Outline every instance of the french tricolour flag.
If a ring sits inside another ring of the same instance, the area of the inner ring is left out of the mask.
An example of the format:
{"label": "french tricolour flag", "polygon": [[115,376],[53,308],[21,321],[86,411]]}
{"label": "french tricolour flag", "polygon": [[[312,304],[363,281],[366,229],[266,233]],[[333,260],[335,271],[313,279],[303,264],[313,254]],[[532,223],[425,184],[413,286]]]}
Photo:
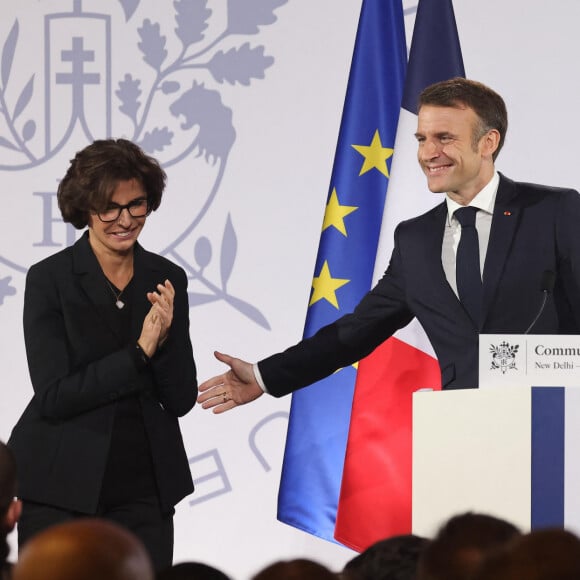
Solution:
{"label": "french tricolour flag", "polygon": [[[421,388],[440,388],[440,371],[430,345],[419,324],[415,321],[388,340],[360,363],[357,377],[335,534],[336,539],[359,552],[381,538],[411,532],[411,501],[412,393]],[[427,190],[425,178],[418,166],[415,133],[417,126],[417,102],[419,93],[432,83],[465,74],[453,9],[451,0],[422,0],[418,6],[409,58],[390,179],[375,267],[374,284],[383,274],[393,248],[393,233],[397,223],[426,211],[442,201],[442,197]]]}
{"label": "french tricolour flag", "polygon": [[[432,82],[465,75],[451,0],[419,0],[408,65],[401,0],[363,0],[347,93],[315,271],[304,336],[310,336],[322,326],[351,311],[386,268],[392,248],[394,228],[399,221],[417,215],[442,200],[430,193],[416,161],[416,107],[418,93]],[[411,394],[419,388],[440,388],[439,369],[430,346],[418,325],[410,325],[358,364],[358,368],[347,368],[293,395],[278,503],[278,519],[315,535],[361,551],[379,539],[411,530]]]}

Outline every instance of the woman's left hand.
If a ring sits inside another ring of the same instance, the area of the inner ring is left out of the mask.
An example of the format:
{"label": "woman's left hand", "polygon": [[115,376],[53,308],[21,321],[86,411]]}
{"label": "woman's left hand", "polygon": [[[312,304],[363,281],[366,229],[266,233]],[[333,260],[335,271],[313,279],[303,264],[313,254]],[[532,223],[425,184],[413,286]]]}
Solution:
{"label": "woman's left hand", "polygon": [[169,280],[165,280],[165,283],[157,285],[157,292],[147,292],[147,298],[152,305],[152,309],[155,313],[160,321],[161,327],[158,346],[161,347],[166,340],[173,320],[173,310],[175,291],[174,287]]}

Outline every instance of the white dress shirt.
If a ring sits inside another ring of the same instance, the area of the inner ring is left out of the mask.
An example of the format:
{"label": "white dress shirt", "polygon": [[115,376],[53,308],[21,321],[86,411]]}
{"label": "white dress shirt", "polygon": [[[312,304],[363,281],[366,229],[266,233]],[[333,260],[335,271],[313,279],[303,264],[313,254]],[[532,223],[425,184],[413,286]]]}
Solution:
{"label": "white dress shirt", "polygon": [[[487,251],[496,196],[499,183],[499,174],[495,171],[492,179],[475,197],[468,205],[479,209],[476,215],[476,229],[478,234],[480,257],[480,267],[483,278],[485,259]],[[454,201],[447,194],[446,199],[448,212],[443,239],[441,258],[446,279],[457,296],[456,269],[456,261],[457,249],[461,235],[461,225],[453,213],[462,206]]]}

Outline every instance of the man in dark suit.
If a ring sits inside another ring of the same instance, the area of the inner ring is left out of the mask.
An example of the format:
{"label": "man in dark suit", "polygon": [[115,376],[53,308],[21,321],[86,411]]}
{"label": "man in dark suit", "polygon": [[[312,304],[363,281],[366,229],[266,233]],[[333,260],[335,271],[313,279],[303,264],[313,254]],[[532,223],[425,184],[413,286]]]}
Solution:
{"label": "man in dark suit", "polygon": [[427,87],[420,96],[417,129],[418,159],[432,193],[445,193],[446,199],[431,211],[400,224],[395,231],[395,245],[388,269],[375,287],[364,297],[354,311],[282,353],[271,356],[254,365],[217,352],[216,357],[232,369],[201,384],[199,402],[218,413],[253,400],[266,391],[278,397],[316,381],[368,355],[377,346],[416,317],[422,325],[435,350],[441,370],[443,389],[470,388],[478,386],[478,342],[480,333],[523,333],[528,329],[542,305],[545,290],[550,290],[549,299],[532,329],[534,333],[578,333],[580,328],[580,237],[576,231],[580,222],[580,197],[577,191],[512,181],[496,171],[494,162],[503,144],[507,128],[507,114],[503,98],[483,84],[459,77]]}

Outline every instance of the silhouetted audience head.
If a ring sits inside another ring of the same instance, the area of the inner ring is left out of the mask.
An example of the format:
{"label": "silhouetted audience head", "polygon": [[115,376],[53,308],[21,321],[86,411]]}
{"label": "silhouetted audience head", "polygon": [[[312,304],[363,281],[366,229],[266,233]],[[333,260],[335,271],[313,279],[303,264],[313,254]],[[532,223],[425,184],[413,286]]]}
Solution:
{"label": "silhouetted audience head", "polygon": [[479,572],[473,580],[575,580],[580,579],[580,539],[571,532],[560,529],[550,529],[534,531],[516,538],[501,551],[490,556],[483,563]]}
{"label": "silhouetted audience head", "polygon": [[341,577],[347,580],[414,580],[416,576],[419,557],[428,540],[419,536],[410,534],[397,536],[378,541],[358,555],[351,559],[344,567]]}
{"label": "silhouetted audience head", "polygon": [[337,576],[323,565],[308,559],[295,559],[293,560],[276,562],[268,566],[254,576],[252,580],[336,580]]}
{"label": "silhouetted audience head", "polygon": [[506,544],[521,533],[518,528],[505,520],[488,515],[468,512],[453,517],[444,524],[438,532],[435,538],[427,544],[419,559],[417,578],[421,580],[464,580],[471,579],[485,557]]}
{"label": "silhouetted audience head", "polygon": [[4,570],[11,568],[7,561],[9,553],[9,545],[7,539],[8,534],[13,530],[20,516],[22,507],[20,501],[16,499],[17,487],[17,472],[15,459],[11,451],[4,443],[0,441],[0,578],[2,578]]}
{"label": "silhouetted audience head", "polygon": [[156,580],[231,580],[228,576],[218,569],[212,566],[198,562],[185,562],[176,564],[157,574]]}
{"label": "silhouetted audience head", "polygon": [[129,531],[109,521],[89,518],[84,518],[52,526],[34,536],[25,544],[13,569],[13,580],[154,580],[154,573],[150,559],[142,543]]}

